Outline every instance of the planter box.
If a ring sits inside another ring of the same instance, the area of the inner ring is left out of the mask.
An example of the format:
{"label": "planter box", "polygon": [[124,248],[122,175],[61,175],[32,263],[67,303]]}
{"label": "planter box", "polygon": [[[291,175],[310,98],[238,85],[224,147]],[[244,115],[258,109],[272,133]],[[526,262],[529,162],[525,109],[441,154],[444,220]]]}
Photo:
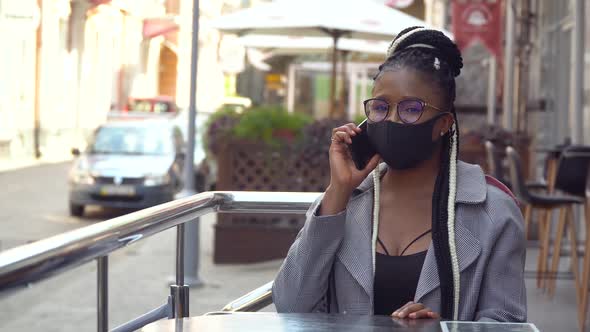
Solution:
{"label": "planter box", "polygon": [[218,264],[231,263],[252,263],[283,258],[285,257],[291,244],[295,240],[298,230],[294,229],[262,227],[251,225],[230,225],[222,223],[215,224],[215,239],[214,262]]}
{"label": "planter box", "polygon": [[[328,154],[310,158],[298,149],[290,147],[272,148],[267,145],[238,142],[225,145],[218,157],[217,191],[273,191],[296,192],[323,192],[329,183],[329,165]],[[214,263],[249,263],[281,258],[285,256],[296,235],[305,222],[305,215],[255,214],[233,214],[219,213],[215,230]]]}

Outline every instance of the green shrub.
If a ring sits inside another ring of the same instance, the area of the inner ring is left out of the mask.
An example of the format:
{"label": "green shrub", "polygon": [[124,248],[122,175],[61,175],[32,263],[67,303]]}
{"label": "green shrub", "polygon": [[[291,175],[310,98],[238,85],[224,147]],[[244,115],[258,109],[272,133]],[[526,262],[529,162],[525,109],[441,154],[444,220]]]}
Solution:
{"label": "green shrub", "polygon": [[290,113],[280,106],[260,106],[245,111],[240,117],[239,121],[233,129],[233,133],[236,138],[245,139],[253,141],[260,141],[273,146],[279,146],[285,140],[292,142],[301,138],[303,127],[312,122],[312,118],[306,114],[300,113]]}
{"label": "green shrub", "polygon": [[302,113],[289,113],[283,108],[279,106],[260,106],[247,109],[241,113],[237,113],[233,107],[220,108],[216,113],[212,114],[205,125],[205,130],[203,136],[204,146],[208,155],[212,157],[218,154],[224,143],[233,140],[242,140],[256,142],[261,142],[277,148],[283,144],[290,144],[300,142],[304,131],[305,126],[313,122],[311,117]]}

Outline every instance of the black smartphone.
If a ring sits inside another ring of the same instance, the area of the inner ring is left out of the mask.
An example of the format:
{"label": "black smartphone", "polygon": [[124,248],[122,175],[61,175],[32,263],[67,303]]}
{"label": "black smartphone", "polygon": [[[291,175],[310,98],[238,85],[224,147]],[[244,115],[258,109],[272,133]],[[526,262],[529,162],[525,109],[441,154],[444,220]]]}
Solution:
{"label": "black smartphone", "polygon": [[360,170],[364,169],[367,164],[372,157],[376,154],[376,150],[373,147],[369,140],[367,132],[367,118],[358,126],[362,129],[361,133],[351,137],[352,142],[349,146],[352,158],[355,164],[356,168]]}

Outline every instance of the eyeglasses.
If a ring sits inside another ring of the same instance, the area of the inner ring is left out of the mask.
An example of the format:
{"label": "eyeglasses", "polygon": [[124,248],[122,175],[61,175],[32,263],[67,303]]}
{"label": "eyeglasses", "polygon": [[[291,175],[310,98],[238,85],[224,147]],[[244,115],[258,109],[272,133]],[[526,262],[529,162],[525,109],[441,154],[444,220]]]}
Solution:
{"label": "eyeglasses", "polygon": [[[424,112],[425,107],[429,107],[442,112],[442,110],[419,99],[415,98],[401,99],[397,104],[397,111],[399,118],[403,123],[412,124],[419,120]],[[373,98],[364,101],[364,107],[367,118],[372,122],[379,122],[388,118],[391,107],[387,101],[377,98]]]}

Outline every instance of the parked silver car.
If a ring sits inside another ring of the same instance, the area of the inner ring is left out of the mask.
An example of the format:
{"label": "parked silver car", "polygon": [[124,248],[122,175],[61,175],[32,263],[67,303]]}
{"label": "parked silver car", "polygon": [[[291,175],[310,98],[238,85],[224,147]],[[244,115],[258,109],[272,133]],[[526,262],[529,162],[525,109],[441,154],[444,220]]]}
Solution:
{"label": "parked silver car", "polygon": [[185,155],[185,145],[181,130],[170,120],[151,120],[120,121],[104,124],[95,131],[87,150],[83,153],[74,148],[72,152],[77,157],[71,169],[69,176],[70,189],[69,194],[69,213],[74,216],[82,216],[86,205],[120,208],[145,208],[173,200],[175,194],[183,188],[182,171]]}

